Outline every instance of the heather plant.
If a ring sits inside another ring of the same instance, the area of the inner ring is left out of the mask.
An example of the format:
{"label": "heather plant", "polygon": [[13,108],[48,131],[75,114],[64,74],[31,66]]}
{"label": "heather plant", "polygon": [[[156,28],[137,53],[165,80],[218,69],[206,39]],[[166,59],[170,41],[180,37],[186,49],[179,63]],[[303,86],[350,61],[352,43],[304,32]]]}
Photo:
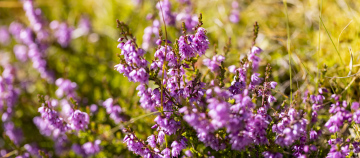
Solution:
{"label": "heather plant", "polygon": [[[358,102],[349,103],[341,100],[341,96],[322,87],[310,96],[308,91],[295,93],[294,100],[275,97],[277,82],[271,81],[271,65],[266,65],[264,77],[258,73],[260,59],[258,55],[263,52],[254,42],[247,55],[239,61],[238,65],[225,66],[227,51],[231,48],[228,44],[222,55],[216,54],[210,59],[204,59],[203,63],[209,70],[203,75],[195,64],[209,47],[206,31],[202,26],[202,14],[199,18],[199,24],[193,28],[194,33],[188,35],[184,22],[182,30],[183,35],[173,42],[162,36],[161,29],[159,33],[158,46],[151,61],[147,61],[144,56],[145,51],[137,46],[136,40],[124,23],[118,22],[122,37],[118,40],[121,51],[119,64],[114,68],[133,82],[140,82],[137,88],[141,106],[156,116],[152,135],[143,140],[137,137],[135,132],[130,128],[124,127],[123,131],[128,134],[123,138],[129,150],[142,157],[178,157],[182,155],[189,157],[239,156],[248,157],[281,157],[285,156],[306,157],[320,156],[335,157],[344,157],[357,154],[358,140],[340,129],[346,130],[352,125],[356,125],[357,114]],[[254,29],[254,41],[256,40],[259,27],[255,22]],[[317,115],[330,115],[330,118],[319,119]],[[328,141],[327,147],[322,142]],[[278,99],[284,102],[278,103]],[[353,112],[347,108],[351,107]]]}
{"label": "heather plant", "polygon": [[[213,39],[222,36],[212,34],[207,26],[207,14],[195,14],[196,3],[188,0],[169,1],[165,0],[152,3],[154,11],[145,17],[151,24],[141,31],[132,25],[133,21],[124,22],[116,19],[118,36],[117,45],[108,46],[116,49],[117,56],[104,56],[96,51],[106,54],[107,47],[109,39],[94,32],[90,19],[85,15],[78,16],[77,25],[68,21],[56,20],[49,21],[33,0],[22,0],[21,4],[27,21],[17,20],[6,26],[0,27],[0,46],[13,53],[1,52],[0,73],[0,104],[1,122],[0,156],[5,157],[151,157],[277,157],[358,157],[360,141],[359,133],[360,113],[359,99],[355,89],[353,94],[345,93],[353,82],[357,82],[357,74],[351,74],[353,64],[351,59],[350,72],[345,78],[354,78],[346,88],[333,77],[327,81],[329,74],[327,65],[311,80],[305,79],[306,87],[293,87],[291,49],[288,36],[289,66],[290,83],[285,79],[276,79],[279,69],[275,69],[271,61],[263,60],[270,54],[257,43],[262,27],[256,21],[252,27],[251,36],[244,38],[251,44],[240,50],[233,43],[234,38],[227,38],[222,51]],[[240,23],[240,2],[231,0],[227,17],[232,26]],[[144,1],[134,1],[140,8]],[[288,85],[288,90],[284,91],[279,88]],[[118,63],[111,63],[115,58]],[[288,4],[284,1],[285,9]]]}

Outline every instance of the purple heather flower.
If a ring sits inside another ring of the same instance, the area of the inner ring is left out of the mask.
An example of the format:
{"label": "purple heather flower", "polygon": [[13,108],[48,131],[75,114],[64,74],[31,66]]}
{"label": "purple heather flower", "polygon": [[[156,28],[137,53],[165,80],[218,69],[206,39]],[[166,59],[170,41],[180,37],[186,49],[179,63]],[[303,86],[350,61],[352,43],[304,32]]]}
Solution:
{"label": "purple heather flower", "polygon": [[85,154],[90,156],[91,155],[98,154],[96,153],[100,152],[100,146],[101,140],[96,140],[93,142],[88,142],[82,145],[82,148]]}
{"label": "purple heather flower", "polygon": [[239,12],[238,10],[232,10],[230,15],[229,18],[230,22],[234,23],[238,23],[240,21]]}
{"label": "purple heather flower", "polygon": [[160,45],[161,44],[161,40],[159,38],[156,42],[154,41],[158,38],[159,32],[160,22],[158,20],[154,20],[152,26],[149,26],[145,28],[143,38],[142,48],[146,50],[150,50],[148,49],[155,46],[154,44]]}
{"label": "purple heather flower", "polygon": [[124,141],[127,145],[128,149],[138,155],[145,157],[149,156],[150,150],[145,146],[146,145],[142,143],[142,140],[141,142],[138,138],[137,139],[135,135],[131,134],[130,135],[126,135],[124,139]]}
{"label": "purple heather flower", "polygon": [[270,84],[271,88],[274,89],[276,88],[277,84],[277,82],[271,81]]}
{"label": "purple heather flower", "polygon": [[312,140],[316,140],[318,137],[318,133],[316,131],[312,130],[311,130],[309,136],[310,134],[310,139]]}
{"label": "purple heather flower", "polygon": [[257,71],[259,66],[260,60],[261,59],[257,56],[256,55],[261,53],[263,51],[258,47],[254,46],[254,48],[253,46],[248,56],[248,60],[252,63],[252,67],[253,71]]}
{"label": "purple heather flower", "polygon": [[171,155],[171,150],[168,148],[166,148],[160,153],[163,154],[163,158],[171,158],[170,153]]}
{"label": "purple heather flower", "polygon": [[18,145],[22,142],[23,138],[23,133],[21,129],[20,128],[16,128],[14,124],[11,122],[5,122],[4,125],[4,129],[5,133],[9,138],[10,140],[14,142],[14,144]]}
{"label": "purple heather flower", "polygon": [[342,140],[340,138],[339,140],[331,141],[331,140],[329,141],[331,146],[330,152],[328,153],[327,157],[332,158],[345,158],[350,152],[349,147],[350,146],[346,144],[340,145],[342,144]]}
{"label": "purple heather flower", "polygon": [[353,102],[351,106],[352,111],[353,110],[355,110],[359,109],[360,104],[357,102]]}
{"label": "purple heather flower", "polygon": [[55,38],[57,38],[57,42],[63,47],[67,47],[68,46],[70,42],[73,29],[68,26],[65,22],[57,24],[59,23],[56,21],[54,21],[50,23],[50,27],[55,31],[54,34]]}
{"label": "purple heather flower", "polygon": [[245,91],[246,86],[246,82],[242,81],[238,82],[240,81],[233,80],[235,81],[232,81],[230,88],[229,86],[229,90],[232,94],[236,95],[234,94],[239,94],[243,92],[244,89]]}
{"label": "purple heather flower", "polygon": [[160,131],[157,138],[156,142],[160,145],[164,143],[165,141],[165,133],[162,131]]}
{"label": "purple heather flower", "polygon": [[10,35],[6,27],[2,26],[0,26],[0,45],[8,45],[10,41]]}
{"label": "purple heather flower", "polygon": [[276,102],[276,98],[274,96],[270,95],[269,97],[268,95],[268,101],[267,99],[268,103],[272,103]]}
{"label": "purple heather flower", "polygon": [[180,143],[176,141],[173,141],[171,145],[172,149],[171,152],[173,157],[175,157],[179,156],[182,149],[186,148],[186,144]]}
{"label": "purple heather flower", "polygon": [[33,0],[25,0],[27,1],[23,1],[23,8],[29,21],[30,21],[30,24],[34,31],[37,32],[37,38],[41,41],[43,41],[47,39],[49,35],[49,33],[44,29],[45,25],[44,26],[45,22],[43,18],[42,20],[42,11],[39,9],[34,8]]}
{"label": "purple heather flower", "polygon": [[77,155],[87,156],[86,155],[82,147],[80,146],[82,145],[77,144],[73,144],[71,148],[73,152],[74,151]]}
{"label": "purple heather flower", "polygon": [[179,47],[179,52],[182,59],[189,59],[196,56],[195,51],[195,50],[191,44],[189,44],[190,42],[190,38],[187,36],[180,36],[179,41],[178,39]]}
{"label": "purple heather flower", "polygon": [[106,111],[109,115],[110,113],[110,118],[114,120],[115,123],[120,123],[122,121],[126,121],[127,119],[123,113],[122,108],[118,105],[114,105],[114,100],[111,98],[109,98],[103,102],[103,105],[106,109]]}
{"label": "purple heather flower", "polygon": [[256,54],[260,54],[263,50],[260,48],[255,46],[251,48],[251,53]]}
{"label": "purple heather flower", "polygon": [[96,113],[98,109],[98,106],[96,104],[92,104],[91,103],[90,108],[91,113]]}
{"label": "purple heather flower", "polygon": [[15,45],[13,49],[15,55],[17,59],[23,62],[27,61],[28,59],[27,50],[28,50],[26,46],[24,45],[17,44],[19,45]]}
{"label": "purple heather flower", "polygon": [[251,79],[251,83],[252,85],[256,85],[260,84],[263,80],[260,76],[259,78],[260,74],[258,73],[254,73],[253,75],[252,73]]}
{"label": "purple heather flower", "polygon": [[57,97],[62,98],[60,97],[66,96],[74,98],[76,97],[76,95],[75,91],[77,87],[77,84],[75,82],[71,82],[71,81],[67,79],[60,78],[56,80],[55,84],[59,87],[56,91],[56,93],[55,91]]}
{"label": "purple heather flower", "polygon": [[218,99],[212,98],[207,100],[209,104],[208,107],[210,110],[208,113],[208,114],[212,119],[211,123],[215,126],[215,127],[220,128],[224,127],[226,125],[230,118],[230,104],[226,102],[217,100]]}
{"label": "purple heather flower", "polygon": [[233,1],[232,4],[232,8],[231,13],[229,17],[230,22],[234,23],[238,23],[240,19],[239,15],[239,11],[238,9],[239,5],[237,1]]}
{"label": "purple heather flower", "polygon": [[340,130],[340,126],[341,128],[343,124],[342,120],[343,122],[343,116],[342,118],[341,113],[338,113],[334,115],[335,116],[330,117],[330,119],[326,122],[325,127],[327,127],[331,133],[334,133]]}
{"label": "purple heather flower", "polygon": [[267,151],[266,151],[261,154],[265,157],[263,158],[281,158],[284,156],[280,153],[274,153]]}
{"label": "purple heather flower", "polygon": [[155,135],[152,135],[148,137],[147,141],[149,145],[153,148],[156,148],[156,140]]}
{"label": "purple heather flower", "polygon": [[318,91],[320,94],[323,94],[328,92],[329,91],[325,88],[319,88]]}
{"label": "purple heather flower", "polygon": [[42,135],[46,136],[50,136],[52,134],[52,130],[48,122],[49,121],[44,120],[40,117],[34,117],[33,120],[34,123],[37,127]]}
{"label": "purple heather flower", "polygon": [[64,122],[63,118],[59,117],[59,115],[56,111],[45,106],[43,106],[38,109],[38,112],[40,112],[41,116],[44,120],[48,122],[51,127],[52,128],[57,129],[61,132],[64,132],[68,130],[69,128],[68,124],[65,123],[67,122]]}
{"label": "purple heather flower", "polygon": [[22,24],[21,24],[17,22],[12,22],[9,26],[9,31],[16,40],[17,42],[21,42],[20,35],[22,29],[24,29]]}
{"label": "purple heather flower", "polygon": [[92,28],[90,19],[86,16],[82,16],[80,20],[79,19],[78,29],[80,29],[82,33],[82,34],[86,35],[90,33],[91,29]]}
{"label": "purple heather flower", "polygon": [[190,150],[186,150],[185,153],[185,155],[189,157],[193,157],[193,155],[191,151]]}
{"label": "purple heather flower", "polygon": [[207,66],[211,71],[215,72],[215,71],[219,70],[220,67],[222,62],[225,60],[225,57],[221,55],[216,55],[214,56],[213,56],[212,60],[208,59],[204,59],[203,62],[203,64]]}
{"label": "purple heather flower", "polygon": [[171,135],[175,133],[180,127],[180,122],[174,121],[176,120],[166,118],[166,117],[164,118],[160,116],[158,116],[155,118],[155,122],[159,125],[159,130],[163,130],[167,135]]}
{"label": "purple heather flower", "polygon": [[156,7],[159,11],[159,15],[160,19],[164,19],[165,23],[168,25],[174,25],[175,23],[175,16],[176,16],[175,14],[171,12],[171,4],[169,0],[163,0],[156,4]]}
{"label": "purple heather flower", "polygon": [[193,15],[191,14],[191,10],[190,8],[186,8],[185,11],[186,12],[182,12],[176,15],[176,21],[178,21],[182,23],[183,22],[184,22],[187,29],[187,30],[191,30],[196,27],[198,23],[198,19],[197,15]]}
{"label": "purple heather flower", "polygon": [[354,112],[353,117],[354,122],[358,124],[360,124],[360,110],[356,110],[358,111]]}
{"label": "purple heather flower", "polygon": [[[209,48],[209,41],[206,35],[206,30],[204,28],[200,27],[197,30],[197,31],[194,36],[190,37],[192,38],[192,42],[191,43],[200,56],[204,55],[206,50]],[[221,58],[220,60],[222,60]]]}
{"label": "purple heather flower", "polygon": [[70,127],[75,130],[83,130],[88,127],[89,121],[89,117],[87,113],[83,112],[82,112],[79,110],[75,110],[70,116],[68,119],[70,124]]}
{"label": "purple heather flower", "polygon": [[39,150],[40,150],[36,144],[25,144],[24,147],[26,150],[28,152],[33,155],[40,156],[39,154]]}

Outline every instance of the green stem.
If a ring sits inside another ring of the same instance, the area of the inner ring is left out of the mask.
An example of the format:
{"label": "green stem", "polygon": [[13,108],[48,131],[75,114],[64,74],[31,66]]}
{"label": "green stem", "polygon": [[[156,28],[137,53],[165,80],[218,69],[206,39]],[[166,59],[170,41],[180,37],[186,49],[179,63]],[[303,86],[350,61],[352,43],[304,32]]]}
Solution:
{"label": "green stem", "polygon": [[290,83],[290,105],[292,102],[292,75],[291,68],[292,70],[291,65],[291,54],[290,45],[291,47],[290,39],[291,41],[290,36],[289,21],[288,17],[287,4],[287,0],[283,0],[283,1],[285,8],[286,21],[287,35],[287,49],[289,57],[289,67]]}
{"label": "green stem", "polygon": [[321,22],[325,29],[334,47],[339,57],[342,64],[345,65],[338,50],[333,41],[330,35],[330,34],[324,24],[321,17],[319,17]]}
{"label": "green stem", "polygon": [[[315,85],[316,89],[318,89],[320,77],[320,64],[319,59],[320,61],[321,47],[321,25],[319,25],[319,34],[318,45],[317,60],[317,74],[316,87]],[[319,10],[320,13],[319,18],[319,24],[321,19],[322,13],[323,0],[321,0],[321,2]]]}

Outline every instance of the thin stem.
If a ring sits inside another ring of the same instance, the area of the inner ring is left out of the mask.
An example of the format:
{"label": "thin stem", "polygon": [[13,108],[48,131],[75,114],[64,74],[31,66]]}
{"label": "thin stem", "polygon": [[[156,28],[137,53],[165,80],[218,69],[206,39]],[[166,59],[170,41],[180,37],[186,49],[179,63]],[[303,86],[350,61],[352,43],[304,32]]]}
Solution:
{"label": "thin stem", "polygon": [[162,112],[156,111],[154,112],[153,112],[143,115],[140,116],[129,120],[128,122],[123,122],[125,123],[118,125],[120,126],[117,126],[112,129],[111,128],[111,133],[113,133],[120,129],[124,128],[123,127],[133,123],[136,121],[146,117],[149,116],[161,113]]}
{"label": "thin stem", "polygon": [[[158,1],[160,8],[161,12],[164,25],[165,33],[165,59],[163,63],[162,72],[163,70],[162,75],[162,79],[161,84],[163,83],[165,74],[165,67],[167,51],[167,42],[168,44],[167,40],[168,42],[167,32],[166,25],[164,17],[164,12],[163,14],[162,6],[160,2],[160,0],[158,0]],[[161,111],[163,111],[163,86],[161,86]]]}
{"label": "thin stem", "polygon": [[[319,35],[318,44],[317,59],[317,72],[316,76],[317,74],[316,87],[315,85],[316,89],[318,89],[320,77],[320,64],[319,59],[320,61],[321,47],[321,25],[319,25]],[[319,10],[320,13],[319,18],[319,24],[321,19],[322,13],[323,0],[321,0],[321,2]]]}
{"label": "thin stem", "polygon": [[321,17],[319,17],[321,22],[325,29],[334,47],[339,57],[342,64],[345,65],[337,48],[335,45],[335,44],[332,39],[329,32],[328,31],[326,27],[323,22]]}
{"label": "thin stem", "polygon": [[283,1],[285,8],[286,21],[287,35],[287,49],[289,57],[289,67],[290,83],[290,105],[292,102],[292,75],[291,68],[292,70],[291,65],[291,52],[290,48],[291,44],[290,42],[291,42],[290,36],[289,21],[288,17],[287,4],[287,0],[283,0]]}

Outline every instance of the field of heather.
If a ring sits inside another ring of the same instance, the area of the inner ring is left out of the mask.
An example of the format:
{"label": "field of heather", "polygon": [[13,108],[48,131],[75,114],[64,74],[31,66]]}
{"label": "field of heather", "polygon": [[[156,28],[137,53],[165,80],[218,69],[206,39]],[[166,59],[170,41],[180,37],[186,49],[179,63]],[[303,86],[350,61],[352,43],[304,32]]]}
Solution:
{"label": "field of heather", "polygon": [[50,0],[0,0],[0,157],[28,158],[33,157],[51,158],[86,157],[103,158],[108,157],[183,158],[187,157],[210,158],[224,157],[305,158],[341,158],[360,157],[360,1],[356,0]]}

